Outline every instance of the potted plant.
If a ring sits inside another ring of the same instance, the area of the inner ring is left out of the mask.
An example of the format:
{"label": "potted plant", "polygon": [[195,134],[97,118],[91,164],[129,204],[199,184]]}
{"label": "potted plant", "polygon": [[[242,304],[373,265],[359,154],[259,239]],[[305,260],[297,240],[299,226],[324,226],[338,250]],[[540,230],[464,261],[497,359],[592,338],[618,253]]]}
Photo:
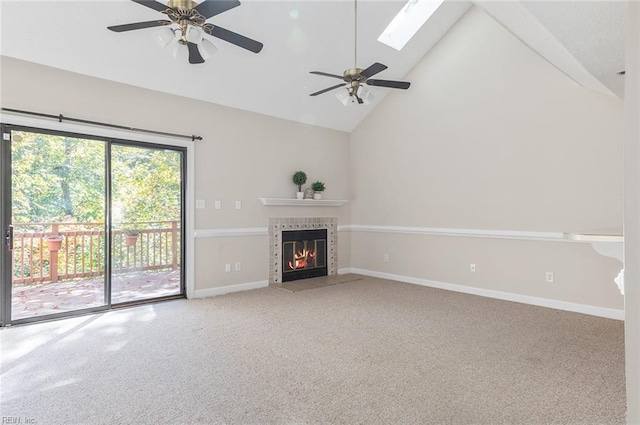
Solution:
{"label": "potted plant", "polygon": [[139,231],[134,229],[129,229],[131,230],[126,230],[124,231],[125,235],[125,244],[127,247],[134,246],[137,242],[138,237],[140,233]]}
{"label": "potted plant", "polygon": [[320,181],[315,181],[317,182],[312,183],[311,188],[313,189],[314,193],[314,199],[318,200],[323,198],[322,197],[322,193],[325,189],[325,185],[324,183]]}
{"label": "potted plant", "polygon": [[54,234],[56,235],[50,235],[46,237],[45,238],[49,251],[59,251],[61,247],[62,241],[64,240],[64,236],[62,235]]}
{"label": "potted plant", "polygon": [[307,179],[307,174],[303,171],[296,171],[294,174],[292,179],[294,183],[298,186],[298,190],[296,194],[296,198],[299,199],[303,199],[304,195],[304,192],[302,192],[302,185],[306,183]]}

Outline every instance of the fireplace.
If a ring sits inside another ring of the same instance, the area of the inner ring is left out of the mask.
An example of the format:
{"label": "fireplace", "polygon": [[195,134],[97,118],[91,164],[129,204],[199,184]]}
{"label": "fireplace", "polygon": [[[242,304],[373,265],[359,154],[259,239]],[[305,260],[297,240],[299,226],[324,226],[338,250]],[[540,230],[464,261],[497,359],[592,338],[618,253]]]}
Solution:
{"label": "fireplace", "polygon": [[[338,265],[337,226],[337,217],[278,217],[269,219],[269,283],[276,285],[296,279],[311,277],[322,275],[331,276],[337,275]],[[321,231],[325,233],[311,233],[301,238],[296,233],[302,231]],[[288,246],[286,254],[284,248],[286,242]],[[292,272],[303,272],[298,274]],[[320,241],[324,239],[324,244]],[[303,241],[307,241],[305,246]],[[311,255],[310,250],[314,251]]]}
{"label": "fireplace", "polygon": [[317,230],[308,230],[286,231],[282,231],[282,282],[286,282],[296,280],[327,275],[327,229],[319,229]]}

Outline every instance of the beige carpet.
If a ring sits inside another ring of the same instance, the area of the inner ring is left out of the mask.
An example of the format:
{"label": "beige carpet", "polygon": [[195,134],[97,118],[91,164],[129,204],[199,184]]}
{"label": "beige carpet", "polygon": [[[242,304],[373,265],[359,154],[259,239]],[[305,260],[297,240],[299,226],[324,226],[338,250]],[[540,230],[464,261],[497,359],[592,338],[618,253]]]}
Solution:
{"label": "beige carpet", "polygon": [[33,419],[38,424],[318,424],[623,424],[625,411],[623,329],[622,322],[370,278],[297,293],[268,288],[201,300],[171,302],[67,320],[0,330],[1,348],[0,415]]}

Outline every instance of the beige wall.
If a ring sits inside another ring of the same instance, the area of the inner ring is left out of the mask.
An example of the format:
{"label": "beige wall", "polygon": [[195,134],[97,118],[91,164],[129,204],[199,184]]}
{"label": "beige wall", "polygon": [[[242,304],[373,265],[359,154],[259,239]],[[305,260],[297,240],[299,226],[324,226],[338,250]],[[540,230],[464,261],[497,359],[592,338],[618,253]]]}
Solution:
{"label": "beige wall", "polygon": [[[313,208],[285,207],[267,207],[260,204],[259,197],[295,197],[296,188],[290,177],[298,168],[306,171],[310,182],[319,179],[326,183],[325,197],[333,199],[347,199],[349,190],[348,149],[349,134],[301,124],[107,81],[13,59],[1,57],[1,107],[36,111],[168,132],[200,135],[205,139],[195,144],[195,198],[206,200],[206,209],[195,211],[195,229],[267,227],[269,217],[336,216],[340,225],[349,223],[350,206]],[[228,238],[196,238],[195,290],[234,284],[268,280],[268,239],[266,235]],[[242,271],[225,273],[224,263],[242,262]],[[340,250],[340,267],[349,267],[349,249]],[[222,210],[214,210],[214,200],[222,200]],[[236,200],[242,201],[242,209],[236,210],[234,206]]]}
{"label": "beige wall", "polygon": [[[566,232],[622,226],[622,188],[623,106],[621,100],[583,89],[525,46],[478,8],[473,8],[405,78],[413,83],[409,91],[393,93],[351,134],[352,224],[552,232]],[[588,245],[571,243],[498,240],[355,232],[352,236],[352,267],[571,302],[621,309],[624,301],[612,280],[621,268],[620,262],[597,255]],[[545,283],[545,271],[556,273],[556,283]],[[471,261],[478,265],[475,275],[468,271]],[[389,263],[382,262],[384,252],[390,255]]]}
{"label": "beige wall", "polygon": [[[622,309],[621,296],[613,280],[621,268],[621,263],[615,259],[597,256],[589,244],[484,238],[353,232],[352,237],[353,250],[352,261],[353,267],[385,273],[447,283],[572,303],[615,309]],[[545,271],[554,271],[554,283],[546,283]],[[470,272],[470,263],[476,264],[476,272]],[[389,254],[389,262],[382,261],[385,254]]]}

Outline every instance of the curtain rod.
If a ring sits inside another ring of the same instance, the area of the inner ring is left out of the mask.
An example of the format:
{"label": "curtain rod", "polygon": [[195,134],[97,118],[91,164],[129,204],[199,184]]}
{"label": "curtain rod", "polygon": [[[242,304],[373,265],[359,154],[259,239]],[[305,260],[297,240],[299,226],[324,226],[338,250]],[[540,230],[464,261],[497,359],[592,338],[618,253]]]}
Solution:
{"label": "curtain rod", "polygon": [[112,124],[74,118],[63,116],[62,114],[56,115],[21,110],[6,108],[2,107],[2,111],[48,118],[57,119],[60,123],[64,120],[67,121],[86,124],[131,131],[178,138],[188,139],[192,141],[202,140],[202,136],[177,134],[143,129]]}

